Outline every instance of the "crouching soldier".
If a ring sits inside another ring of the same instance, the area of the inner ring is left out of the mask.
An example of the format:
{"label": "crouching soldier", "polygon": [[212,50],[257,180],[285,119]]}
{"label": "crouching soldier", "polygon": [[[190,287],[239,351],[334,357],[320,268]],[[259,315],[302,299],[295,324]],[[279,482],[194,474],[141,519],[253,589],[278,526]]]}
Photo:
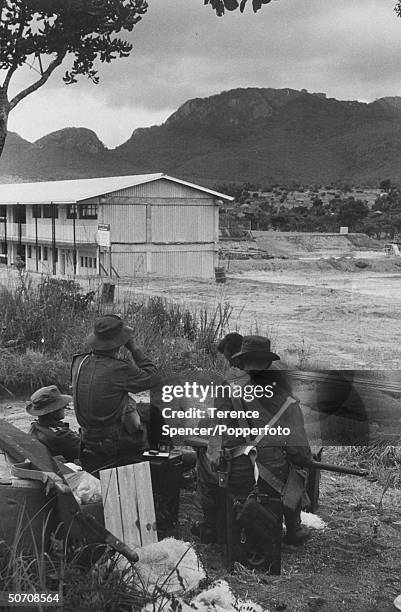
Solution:
{"label": "crouching soldier", "polygon": [[68,461],[73,461],[79,457],[80,445],[80,436],[69,429],[69,424],[63,421],[65,414],[65,409],[72,400],[72,396],[61,394],[56,385],[43,387],[36,391],[31,397],[26,409],[29,415],[37,418],[31,425],[29,434],[47,447],[53,456],[61,455]]}

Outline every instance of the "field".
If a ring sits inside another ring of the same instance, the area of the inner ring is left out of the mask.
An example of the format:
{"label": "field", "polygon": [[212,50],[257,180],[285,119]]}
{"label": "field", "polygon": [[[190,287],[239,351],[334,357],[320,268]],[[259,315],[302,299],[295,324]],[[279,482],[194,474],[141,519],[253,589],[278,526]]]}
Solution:
{"label": "field", "polygon": [[[161,296],[186,308],[211,312],[226,302],[233,308],[227,329],[270,335],[274,349],[289,366],[306,369],[401,369],[401,357],[397,341],[401,316],[401,262],[394,258],[382,258],[376,251],[370,258],[366,252],[340,253],[334,249],[323,253],[305,252],[291,258],[262,261],[244,260],[230,261],[225,285],[209,281],[159,278],[120,280],[116,283],[116,311],[126,312],[142,298]],[[249,597],[270,611],[307,612],[391,612],[393,599],[401,592],[400,574],[401,558],[401,490],[399,486],[399,463],[380,464],[372,458],[361,464],[371,470],[367,479],[325,473],[322,478],[320,507],[318,513],[327,523],[325,531],[314,531],[310,543],[298,551],[284,549],[282,577],[272,577],[238,566],[233,574],[228,576],[220,560],[218,549],[213,545],[197,545],[211,579],[225,577],[239,595]],[[13,399],[4,395],[0,405],[1,416],[27,432],[29,419],[24,410],[25,390],[22,398]],[[197,513],[194,492],[184,490],[182,494],[179,536],[188,540],[190,522]],[[334,448],[327,448],[325,459],[338,463],[352,462],[355,466],[361,458]],[[68,419],[74,427],[74,416],[70,413]]]}
{"label": "field", "polygon": [[159,295],[187,305],[206,305],[212,307],[226,300],[233,308],[230,324],[231,328],[246,334],[254,332],[270,335],[275,349],[286,363],[293,366],[307,363],[310,369],[338,368],[351,369],[398,369],[401,364],[401,355],[395,342],[399,328],[401,316],[401,273],[393,262],[384,261],[383,266],[393,269],[385,272],[355,268],[351,272],[345,269],[351,265],[348,260],[306,262],[276,261],[264,262],[265,270],[243,269],[248,262],[233,262],[226,284],[218,285],[211,281],[151,279],[145,282],[141,280],[119,285],[119,295],[129,302],[139,295]]}

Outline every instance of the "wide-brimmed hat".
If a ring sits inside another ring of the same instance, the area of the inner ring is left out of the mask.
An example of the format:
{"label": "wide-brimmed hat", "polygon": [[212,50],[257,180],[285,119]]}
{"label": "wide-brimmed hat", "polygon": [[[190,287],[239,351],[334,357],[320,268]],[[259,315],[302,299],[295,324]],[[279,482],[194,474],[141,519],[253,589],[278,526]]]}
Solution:
{"label": "wide-brimmed hat", "polygon": [[58,410],[67,406],[72,400],[72,396],[62,394],[56,385],[50,385],[52,386],[43,387],[33,393],[26,407],[26,411],[32,416],[41,416]]}
{"label": "wide-brimmed hat", "polygon": [[279,356],[271,351],[271,344],[268,338],[256,335],[251,336],[244,336],[241,349],[238,353],[233,354],[231,359],[235,360],[247,357],[268,359],[272,361],[280,360]]}
{"label": "wide-brimmed hat", "polygon": [[123,321],[119,316],[111,314],[100,317],[95,320],[94,327],[94,332],[88,336],[85,342],[85,346],[91,350],[108,351],[119,347],[125,345],[132,335],[132,329],[125,325]]}

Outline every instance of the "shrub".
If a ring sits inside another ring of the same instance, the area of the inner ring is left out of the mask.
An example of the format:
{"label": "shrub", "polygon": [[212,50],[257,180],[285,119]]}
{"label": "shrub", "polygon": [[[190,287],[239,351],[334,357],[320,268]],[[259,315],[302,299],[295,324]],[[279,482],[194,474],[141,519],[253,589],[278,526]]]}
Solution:
{"label": "shrub", "polygon": [[[26,273],[20,273],[16,290],[4,289],[0,294],[1,329],[0,334],[0,383],[8,389],[20,392],[31,391],[41,386],[55,384],[64,389],[68,388],[70,362],[74,354],[82,351],[84,338],[92,331],[94,319],[102,312],[102,304],[93,303],[93,292],[84,293],[79,285],[72,281],[45,278],[35,287]],[[215,368],[223,369],[224,365],[218,357],[215,346],[217,339],[225,333],[231,316],[231,306],[218,304],[214,310],[204,307],[193,310],[160,297],[154,296],[121,304],[121,314],[133,329],[136,343],[143,347],[158,366],[161,374],[165,376],[179,372]]]}

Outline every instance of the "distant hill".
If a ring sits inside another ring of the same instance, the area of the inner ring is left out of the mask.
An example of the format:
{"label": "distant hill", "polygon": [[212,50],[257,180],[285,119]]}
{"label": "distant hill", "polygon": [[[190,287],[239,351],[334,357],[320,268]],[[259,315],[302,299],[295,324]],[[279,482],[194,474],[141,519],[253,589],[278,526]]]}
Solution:
{"label": "distant hill", "polygon": [[316,94],[290,89],[247,88],[227,91],[214,96],[187,101],[160,126],[137,129],[125,143],[113,150],[107,149],[93,131],[83,128],[68,128],[50,134],[31,144],[16,134],[10,134],[0,163],[0,180],[27,180],[72,178],[163,171],[188,179],[209,184],[236,181],[249,181],[263,184],[272,183],[313,183],[344,182],[376,186],[384,177],[398,182],[401,177],[401,97],[386,97],[369,104],[356,101],[341,101],[326,98],[325,94]]}

